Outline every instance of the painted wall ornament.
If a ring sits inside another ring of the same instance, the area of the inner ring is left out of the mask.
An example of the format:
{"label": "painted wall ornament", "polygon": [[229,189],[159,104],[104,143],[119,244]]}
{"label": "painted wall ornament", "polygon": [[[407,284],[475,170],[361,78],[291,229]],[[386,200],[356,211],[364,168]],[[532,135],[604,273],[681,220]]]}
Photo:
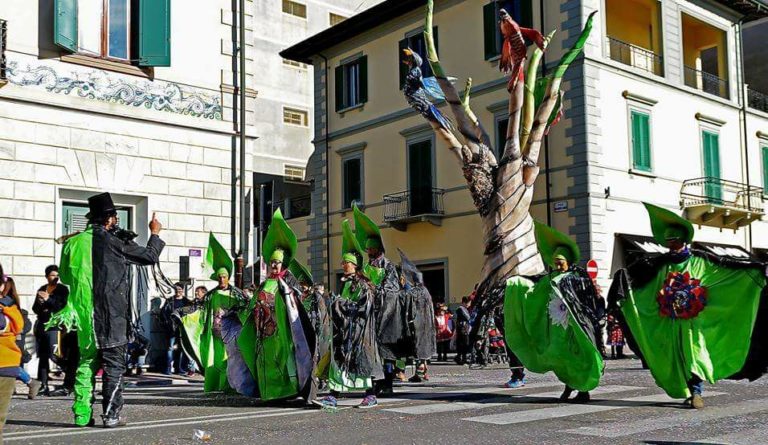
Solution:
{"label": "painted wall ornament", "polygon": [[201,92],[189,87],[172,82],[125,79],[101,70],[63,73],[49,66],[41,65],[22,64],[17,61],[10,61],[6,70],[9,83],[24,87],[37,87],[56,94],[75,95],[83,98],[179,114],[218,120],[222,120],[222,108],[219,97]]}

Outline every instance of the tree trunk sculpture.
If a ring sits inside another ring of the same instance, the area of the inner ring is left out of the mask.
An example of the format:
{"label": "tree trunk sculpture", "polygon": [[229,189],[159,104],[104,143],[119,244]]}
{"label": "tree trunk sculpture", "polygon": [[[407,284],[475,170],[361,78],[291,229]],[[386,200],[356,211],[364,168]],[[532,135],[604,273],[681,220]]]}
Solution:
{"label": "tree trunk sculpture", "polygon": [[[533,276],[545,271],[535,240],[533,219],[529,212],[534,184],[539,172],[538,161],[542,140],[548,130],[558,119],[563,94],[560,88],[563,75],[570,64],[580,53],[591,29],[593,13],[589,18],[578,40],[549,76],[537,79],[538,68],[542,55],[554,33],[544,38],[536,31],[519,27],[503,9],[500,15],[500,24],[504,42],[500,64],[501,70],[510,73],[509,92],[509,122],[504,149],[500,159],[496,159],[491,147],[490,138],[470,108],[471,79],[467,79],[465,91],[462,98],[447,76],[438,59],[432,34],[433,0],[428,0],[424,33],[427,50],[427,57],[438,84],[455,119],[455,126],[448,128],[433,120],[428,119],[434,130],[458,158],[474,202],[482,220],[485,258],[476,300],[482,311],[498,305],[503,297],[506,280],[514,275]],[[533,40],[538,44],[526,66],[527,55],[523,35]]]}

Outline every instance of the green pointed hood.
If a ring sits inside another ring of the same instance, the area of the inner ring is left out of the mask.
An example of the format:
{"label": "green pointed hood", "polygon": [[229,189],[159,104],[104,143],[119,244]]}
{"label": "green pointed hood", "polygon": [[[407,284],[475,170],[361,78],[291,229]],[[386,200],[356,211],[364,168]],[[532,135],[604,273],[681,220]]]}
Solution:
{"label": "green pointed hood", "polygon": [[209,235],[209,243],[206,252],[205,262],[206,268],[211,274],[210,279],[214,281],[218,279],[219,271],[225,268],[230,278],[233,273],[234,264],[232,259],[227,251],[218,241],[212,232]]}
{"label": "green pointed hood", "polygon": [[297,238],[292,230],[283,217],[279,208],[274,213],[262,246],[262,258],[268,263],[271,259],[276,250],[283,250],[283,267],[290,267],[298,246]]}
{"label": "green pointed hood", "polygon": [[354,208],[355,234],[359,244],[363,249],[367,249],[369,247],[378,247],[380,250],[385,251],[383,240],[378,225],[368,216],[355,205]]}
{"label": "green pointed hood", "polygon": [[535,221],[535,235],[539,251],[545,263],[554,267],[554,261],[556,257],[563,256],[569,264],[577,264],[580,259],[580,251],[576,243],[568,236],[544,224]]}
{"label": "green pointed hood", "polygon": [[667,240],[672,239],[680,239],[688,245],[692,242],[694,235],[694,230],[693,225],[689,221],[666,209],[644,202],[647,211],[650,219],[651,228],[655,241],[660,244],[666,246]]}
{"label": "green pointed hood", "polygon": [[344,220],[342,223],[342,255],[350,253],[354,254],[358,256],[358,265],[362,263],[359,261],[365,258],[363,249],[355,235],[348,220]]}
{"label": "green pointed hood", "polygon": [[303,282],[311,286],[315,284],[314,283],[310,270],[295,257],[290,264],[288,268],[291,273],[300,283]]}

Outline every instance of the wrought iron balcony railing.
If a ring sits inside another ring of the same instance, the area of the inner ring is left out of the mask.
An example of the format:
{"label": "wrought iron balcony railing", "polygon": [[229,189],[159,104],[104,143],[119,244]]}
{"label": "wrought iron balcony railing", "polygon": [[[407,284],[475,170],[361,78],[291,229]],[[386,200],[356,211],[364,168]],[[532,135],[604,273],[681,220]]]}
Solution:
{"label": "wrought iron balcony railing", "polygon": [[444,215],[443,197],[446,190],[431,187],[429,188],[420,188],[393,194],[384,195],[383,199],[385,207],[384,210],[384,221],[391,224],[414,222],[415,221],[432,217],[440,217]]}
{"label": "wrought iron balcony railing", "polygon": [[689,219],[695,223],[719,227],[736,228],[749,224],[753,221],[761,218],[765,214],[764,189],[759,187],[713,177],[705,177],[686,180],[682,185],[680,203],[682,208],[686,210]]}
{"label": "wrought iron balcony railing", "polygon": [[757,91],[748,88],[747,93],[747,103],[749,107],[758,110],[768,113],[768,94]]}
{"label": "wrought iron balcony railing", "polygon": [[607,37],[609,53],[611,59],[627,65],[632,66],[659,76],[664,76],[663,60],[663,56],[641,47],[612,37]]}
{"label": "wrought iron balcony railing", "polygon": [[7,63],[6,55],[7,39],[7,21],[0,19],[0,86],[4,85],[7,81],[6,73]]}
{"label": "wrought iron balcony railing", "polygon": [[311,195],[304,195],[299,197],[287,198],[282,201],[275,201],[272,206],[273,212],[279,207],[286,220],[311,215]]}
{"label": "wrought iron balcony railing", "polygon": [[728,81],[720,78],[716,75],[699,70],[686,66],[684,68],[684,81],[687,86],[698,89],[707,93],[718,96],[725,99],[729,99],[730,95]]}

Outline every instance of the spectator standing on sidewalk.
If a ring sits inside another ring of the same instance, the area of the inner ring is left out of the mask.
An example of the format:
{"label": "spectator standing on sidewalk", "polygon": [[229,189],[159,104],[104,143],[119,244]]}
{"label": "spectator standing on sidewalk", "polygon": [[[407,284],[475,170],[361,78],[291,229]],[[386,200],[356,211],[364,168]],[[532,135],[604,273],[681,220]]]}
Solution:
{"label": "spectator standing on sidewalk", "polygon": [[184,295],[184,284],[179,282],[175,284],[175,295],[173,299],[166,302],[164,309],[164,315],[167,319],[167,325],[172,330],[169,334],[169,343],[167,353],[167,358],[166,375],[177,374],[195,374],[191,366],[192,362],[183,350],[181,343],[181,327],[177,317],[173,316],[186,307],[192,304]]}
{"label": "spectator standing on sidewalk", "polygon": [[462,365],[467,362],[467,355],[470,351],[471,313],[470,315],[469,307],[471,300],[471,296],[464,296],[461,305],[457,308],[455,316],[456,335],[457,337],[456,342],[457,354],[455,360],[457,364]]}
{"label": "spectator standing on sidewalk", "polygon": [[439,303],[437,306],[435,314],[435,321],[437,348],[437,361],[447,361],[447,355],[449,351],[451,339],[453,338],[454,332],[452,316],[445,304]]}
{"label": "spectator standing on sidewalk", "polygon": [[[27,372],[21,365],[22,361],[22,350],[19,346],[16,337],[23,334],[25,323],[25,319],[20,308],[19,299],[13,279],[3,275],[0,267],[0,277],[4,278],[0,286],[0,310],[2,314],[0,318],[0,350],[4,355],[0,356],[0,377],[11,377],[21,381],[29,387],[28,398],[34,399],[41,388],[41,381],[33,380]],[[0,412],[2,407],[3,403],[0,403]]]}
{"label": "spectator standing on sidewalk", "polygon": [[625,358],[623,351],[623,349],[625,342],[623,332],[620,324],[614,314],[609,314],[607,318],[608,330],[608,343],[611,348],[611,359],[621,359]]}
{"label": "spectator standing on sidewalk", "polygon": [[[36,341],[38,360],[38,369],[37,378],[42,384],[40,391],[47,396],[51,392],[48,383],[50,362],[54,358],[54,352],[59,350],[62,331],[57,327],[46,330],[45,325],[50,319],[52,314],[62,309],[66,304],[69,292],[67,287],[59,283],[58,265],[49,265],[45,270],[46,284],[38,289],[32,309],[37,316],[33,330]],[[67,377],[74,378],[72,370],[66,368]],[[67,388],[66,383],[62,389]]]}

